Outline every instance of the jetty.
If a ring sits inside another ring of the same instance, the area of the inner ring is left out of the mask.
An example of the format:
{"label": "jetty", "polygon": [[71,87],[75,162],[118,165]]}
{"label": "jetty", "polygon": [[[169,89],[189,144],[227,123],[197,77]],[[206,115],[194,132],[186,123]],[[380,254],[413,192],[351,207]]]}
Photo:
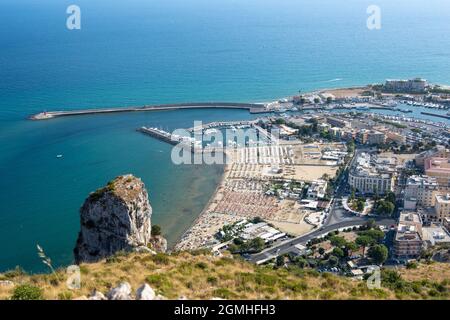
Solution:
{"label": "jetty", "polygon": [[259,103],[244,103],[222,102],[195,102],[193,103],[167,104],[161,105],[149,105],[130,107],[104,108],[84,109],[79,110],[57,111],[46,111],[30,116],[30,120],[46,120],[61,117],[86,115],[103,114],[116,113],[135,112],[166,111],[184,109],[242,109],[247,110],[251,113],[261,113],[268,112],[265,104]]}
{"label": "jetty", "polygon": [[160,129],[156,128],[149,128],[144,126],[136,130],[157,139],[172,145],[176,145],[193,153],[204,153],[223,152],[225,151],[223,146],[217,147],[207,146],[209,147],[203,147],[201,141],[198,141],[191,137],[175,135]]}
{"label": "jetty", "polygon": [[242,120],[244,121],[219,121],[207,123],[199,126],[193,127],[186,130],[192,133],[195,132],[202,131],[214,128],[216,129],[220,129],[238,127],[242,128],[243,127],[251,127],[255,122],[256,124],[257,120],[248,121]]}
{"label": "jetty", "polygon": [[421,112],[421,114],[426,115],[437,117],[443,118],[446,119],[450,119],[450,116],[448,115],[443,114],[439,114],[428,112]]}
{"label": "jetty", "polygon": [[173,139],[171,134],[170,133],[160,129],[156,128],[148,128],[144,126],[136,130],[138,131],[153,137],[170,144],[175,145],[177,144],[181,141]]}

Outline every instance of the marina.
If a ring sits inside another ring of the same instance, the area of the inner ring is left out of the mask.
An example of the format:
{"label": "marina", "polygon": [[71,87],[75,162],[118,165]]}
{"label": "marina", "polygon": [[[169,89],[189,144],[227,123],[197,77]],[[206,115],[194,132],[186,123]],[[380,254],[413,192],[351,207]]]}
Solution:
{"label": "marina", "polygon": [[213,128],[216,129],[224,129],[228,128],[233,130],[234,131],[238,129],[236,128],[247,128],[252,126],[255,122],[256,121],[232,121],[224,122],[226,121],[222,121],[218,122],[213,122],[205,124],[187,129],[187,131],[191,132],[191,133],[199,131],[205,131]]}

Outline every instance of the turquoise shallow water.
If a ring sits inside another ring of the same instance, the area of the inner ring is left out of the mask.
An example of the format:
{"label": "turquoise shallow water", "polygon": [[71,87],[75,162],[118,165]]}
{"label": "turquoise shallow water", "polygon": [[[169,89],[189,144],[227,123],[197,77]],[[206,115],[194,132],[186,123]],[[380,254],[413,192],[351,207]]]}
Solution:
{"label": "turquoise shallow water", "polygon": [[[161,224],[172,243],[192,221],[208,200],[220,175],[221,168],[176,167],[169,160],[169,146],[135,132],[136,127],[143,125],[158,125],[166,128],[191,127],[193,120],[247,119],[251,116],[244,111],[203,110],[98,116],[60,119],[44,122],[26,121],[27,115],[44,110],[165,103],[188,101],[262,101],[318,88],[357,85],[382,81],[387,78],[425,77],[434,82],[450,83],[450,28],[450,4],[444,0],[377,1],[382,10],[382,30],[370,32],[366,27],[366,8],[374,1],[358,0],[321,0],[317,1],[285,0],[183,0],[75,1],[82,9],[82,31],[69,31],[65,28],[66,8],[74,1],[58,0],[1,0],[0,5],[0,240],[0,271],[19,264],[32,271],[43,270],[36,255],[35,244],[40,242],[57,265],[70,263],[78,226],[78,210],[87,194],[117,175],[130,172],[143,178],[149,189],[154,212],[154,221]],[[56,154],[65,154],[63,159],[56,159]]]}

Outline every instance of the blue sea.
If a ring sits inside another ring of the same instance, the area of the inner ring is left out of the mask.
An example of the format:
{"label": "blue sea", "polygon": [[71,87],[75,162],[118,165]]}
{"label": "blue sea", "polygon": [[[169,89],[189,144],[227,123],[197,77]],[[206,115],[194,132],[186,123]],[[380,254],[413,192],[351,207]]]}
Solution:
{"label": "blue sea", "polygon": [[[216,110],[196,110],[73,117],[37,122],[26,120],[29,115],[40,111],[197,101],[233,101],[260,102],[320,88],[347,86],[381,82],[388,78],[424,77],[435,83],[450,83],[450,3],[446,0],[213,0],[38,0],[0,0],[0,272],[19,265],[30,271],[45,271],[36,254],[36,244],[40,244],[58,267],[70,264],[79,226],[79,208],[88,194],[120,174],[131,173],[142,178],[148,188],[153,209],[153,223],[160,224],[171,245],[177,240],[201,211],[213,192],[223,169],[219,166],[176,166],[170,162],[170,146],[134,131],[141,125],[156,126],[166,129],[192,127],[193,121],[235,120],[252,118],[246,111]],[[367,6],[377,4],[381,10],[381,30],[369,30],[366,26]],[[74,4],[81,8],[81,30],[66,29],[67,7]]]}

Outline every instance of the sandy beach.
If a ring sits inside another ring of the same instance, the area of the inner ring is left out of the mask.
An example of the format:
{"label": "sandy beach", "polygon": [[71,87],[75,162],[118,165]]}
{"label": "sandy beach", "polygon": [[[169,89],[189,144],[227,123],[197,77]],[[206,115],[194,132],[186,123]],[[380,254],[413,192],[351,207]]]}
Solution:
{"label": "sandy beach", "polygon": [[[214,235],[225,225],[243,220],[258,217],[262,218],[288,234],[297,236],[308,232],[314,227],[308,219],[309,211],[303,209],[296,199],[280,199],[275,196],[266,195],[265,192],[273,181],[286,180],[308,182],[321,178],[325,172],[330,178],[336,174],[337,165],[330,165],[316,156],[311,157],[308,152],[311,146],[307,146],[300,144],[291,144],[284,141],[274,146],[251,147],[226,149],[226,153],[230,161],[226,166],[222,178],[213,195],[203,211],[175,246],[175,250],[190,250],[213,245],[216,241]],[[333,144],[314,146],[318,153],[324,148]],[[279,173],[272,171],[274,167],[280,169]]]}

